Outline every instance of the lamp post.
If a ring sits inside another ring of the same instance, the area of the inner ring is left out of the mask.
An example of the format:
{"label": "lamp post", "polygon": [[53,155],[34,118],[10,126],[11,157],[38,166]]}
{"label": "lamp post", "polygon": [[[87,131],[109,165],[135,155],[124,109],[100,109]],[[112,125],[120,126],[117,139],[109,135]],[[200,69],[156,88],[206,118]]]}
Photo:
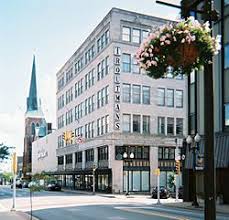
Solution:
{"label": "lamp post", "polygon": [[196,152],[198,149],[198,145],[201,139],[200,135],[197,133],[194,138],[194,141],[191,135],[188,135],[186,139],[186,141],[189,146],[189,150],[192,150],[193,156],[193,200],[192,205],[196,207],[199,207],[198,200],[197,202],[196,189],[196,171],[195,173],[196,169]]}
{"label": "lamp post", "polygon": [[[123,153],[123,157],[125,161],[132,161],[133,158],[134,160],[134,153],[132,152],[127,152],[129,151]],[[127,170],[126,185],[126,196],[129,195],[129,170]]]}

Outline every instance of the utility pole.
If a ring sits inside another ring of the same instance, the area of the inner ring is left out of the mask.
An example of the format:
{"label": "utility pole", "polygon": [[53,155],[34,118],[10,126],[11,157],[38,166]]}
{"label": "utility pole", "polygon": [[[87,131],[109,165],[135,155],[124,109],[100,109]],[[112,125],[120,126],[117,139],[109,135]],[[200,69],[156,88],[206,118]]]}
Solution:
{"label": "utility pole", "polygon": [[[204,75],[204,110],[205,114],[204,121],[205,145],[204,156],[204,180],[205,202],[205,220],[216,220],[216,205],[215,192],[216,188],[215,173],[215,168],[214,145],[214,111],[213,104],[214,106],[213,97],[213,67],[212,63],[214,58],[211,58],[211,61],[205,65],[204,70],[205,74]],[[214,2],[210,0],[204,0],[205,21],[209,20],[210,28],[212,27],[212,18],[213,6]]]}
{"label": "utility pole", "polygon": [[12,163],[13,179],[13,202],[11,211],[15,211],[16,209],[16,182],[17,166],[17,158],[16,153],[13,153],[12,159]]}

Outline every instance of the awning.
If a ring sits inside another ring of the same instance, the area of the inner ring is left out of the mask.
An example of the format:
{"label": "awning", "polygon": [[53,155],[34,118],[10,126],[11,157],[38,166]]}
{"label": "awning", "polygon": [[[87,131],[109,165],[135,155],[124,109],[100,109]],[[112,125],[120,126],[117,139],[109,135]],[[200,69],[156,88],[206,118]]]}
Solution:
{"label": "awning", "polygon": [[[216,168],[229,168],[229,133],[218,133],[216,134],[215,135],[215,145],[214,143],[215,151],[215,164]],[[191,149],[191,152],[187,146],[186,150],[185,163],[185,168],[188,169],[193,169],[193,153]],[[204,155],[204,148],[205,142],[204,138],[202,138],[199,144],[199,149],[196,153],[196,161],[198,161],[198,159]]]}

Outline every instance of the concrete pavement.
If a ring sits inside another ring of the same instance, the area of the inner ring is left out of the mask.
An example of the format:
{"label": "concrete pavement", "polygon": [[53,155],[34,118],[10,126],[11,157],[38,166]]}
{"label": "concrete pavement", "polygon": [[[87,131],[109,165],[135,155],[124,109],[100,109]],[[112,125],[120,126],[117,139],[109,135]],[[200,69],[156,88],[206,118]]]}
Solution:
{"label": "concrete pavement", "polygon": [[[0,220],[31,220],[31,218],[29,214],[22,212],[17,211],[13,211],[1,212],[0,210]],[[34,217],[32,217],[32,220],[39,220],[38,218]]]}

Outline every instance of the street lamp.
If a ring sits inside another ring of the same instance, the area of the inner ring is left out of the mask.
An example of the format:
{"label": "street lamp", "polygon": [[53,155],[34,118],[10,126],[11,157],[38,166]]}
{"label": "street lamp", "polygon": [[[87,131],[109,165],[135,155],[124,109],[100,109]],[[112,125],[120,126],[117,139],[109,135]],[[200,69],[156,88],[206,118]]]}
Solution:
{"label": "street lamp", "polygon": [[[133,152],[129,152],[128,149],[126,153],[125,151],[123,154],[123,159],[126,161],[132,161],[130,160],[134,159],[134,153]],[[129,195],[129,170],[127,170],[126,186],[126,196]]]}
{"label": "street lamp", "polygon": [[192,150],[193,156],[193,190],[194,188],[193,195],[193,201],[192,205],[196,207],[199,207],[198,200],[197,202],[196,189],[196,172],[195,174],[196,168],[196,152],[199,148],[198,145],[201,139],[201,136],[197,133],[194,138],[194,141],[191,135],[189,135],[187,136],[186,141],[189,146],[189,150]]}

